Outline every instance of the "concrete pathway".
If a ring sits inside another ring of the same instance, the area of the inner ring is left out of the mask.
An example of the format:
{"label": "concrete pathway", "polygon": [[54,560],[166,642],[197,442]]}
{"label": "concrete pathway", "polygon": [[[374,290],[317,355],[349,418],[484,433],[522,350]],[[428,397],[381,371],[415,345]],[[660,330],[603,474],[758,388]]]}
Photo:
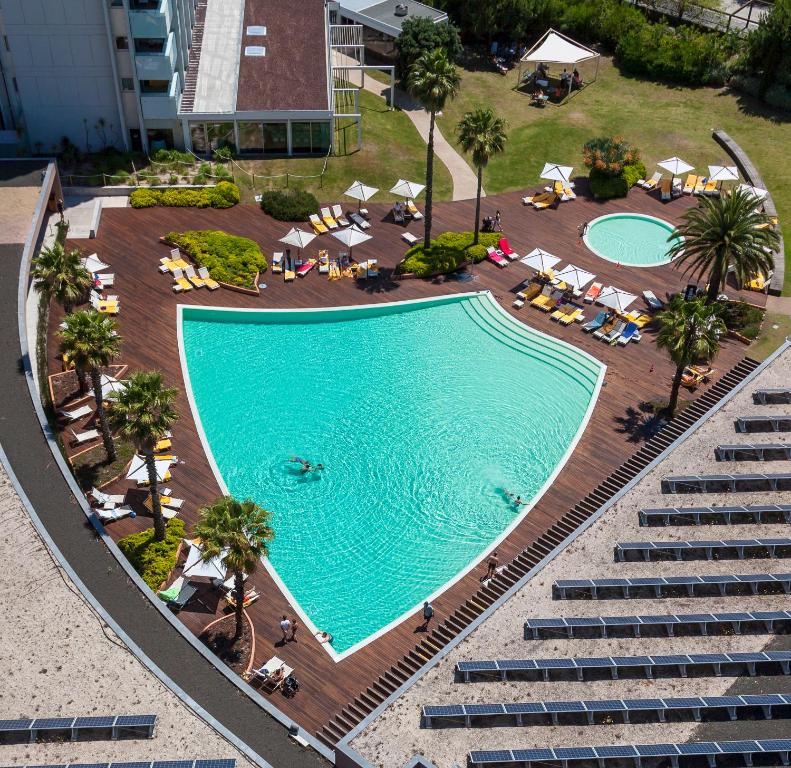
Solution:
{"label": "concrete pathway", "polygon": [[[473,199],[477,194],[477,176],[466,161],[444,137],[439,128],[435,125],[434,138],[435,156],[444,163],[452,177],[453,189],[453,200]],[[395,105],[405,113],[416,127],[423,141],[427,143],[430,125],[430,116],[421,105],[404,92],[395,88]],[[365,90],[383,98],[389,103],[390,95],[390,87],[371,77],[362,78],[360,70],[348,70],[348,80],[358,86],[362,85]],[[355,61],[336,52],[336,66],[343,66],[344,59],[349,66],[355,65]],[[482,197],[485,197],[485,192],[482,188]]]}
{"label": "concrete pathway", "polygon": [[791,316],[791,297],[768,296],[767,301],[766,308],[768,312],[778,314],[783,314]]}

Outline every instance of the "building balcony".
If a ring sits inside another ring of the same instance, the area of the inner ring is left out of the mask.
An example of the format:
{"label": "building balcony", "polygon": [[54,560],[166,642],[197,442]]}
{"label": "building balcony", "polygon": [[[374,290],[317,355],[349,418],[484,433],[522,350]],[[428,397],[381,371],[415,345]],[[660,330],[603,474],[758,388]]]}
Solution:
{"label": "building balcony", "polygon": [[140,97],[142,111],[144,120],[162,120],[177,119],[180,92],[178,75],[176,72],[171,81],[168,91],[163,93],[141,92]]}
{"label": "building balcony", "polygon": [[172,13],[171,0],[130,0],[129,11],[129,18],[132,37],[149,38],[166,38],[171,28],[171,17]]}
{"label": "building balcony", "polygon": [[171,80],[175,71],[176,61],[176,50],[175,35],[171,32],[167,37],[167,41],[162,51],[157,53],[141,52],[135,52],[135,61],[136,73],[139,80]]}

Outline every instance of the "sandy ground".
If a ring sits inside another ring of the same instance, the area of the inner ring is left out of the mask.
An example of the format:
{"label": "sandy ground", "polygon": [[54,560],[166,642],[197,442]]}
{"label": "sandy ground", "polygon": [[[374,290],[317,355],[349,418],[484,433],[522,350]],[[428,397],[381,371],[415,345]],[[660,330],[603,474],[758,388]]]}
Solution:
{"label": "sandy ground", "polygon": [[[484,749],[686,741],[694,734],[696,723],[617,725],[421,730],[420,707],[430,704],[474,703],[725,694],[735,678],[667,678],[651,681],[638,679],[586,682],[519,682],[453,683],[453,669],[457,661],[470,660],[747,651],[761,651],[773,638],[768,635],[625,639],[523,640],[523,620],[529,617],[581,616],[786,609],[790,598],[784,595],[623,600],[552,600],[550,586],[554,580],[564,578],[777,572],[791,570],[790,560],[746,559],[614,563],[613,548],[617,541],[775,537],[788,535],[788,525],[639,528],[638,509],[649,507],[763,503],[791,503],[791,493],[748,493],[721,495],[670,495],[659,492],[662,476],[711,472],[788,471],[788,462],[717,464],[712,449],[720,443],[789,442],[791,433],[736,434],[733,422],[737,415],[790,412],[791,406],[755,406],[750,393],[758,388],[788,386],[791,381],[791,355],[788,351],[704,425],[523,588],[353,741],[352,746],[377,766],[401,766],[419,752],[442,768],[465,765],[469,749]],[[787,677],[763,679],[785,691],[791,690]]]}
{"label": "sandy ground", "polygon": [[0,613],[3,617],[0,647],[0,718],[133,714],[157,714],[158,722],[153,739],[22,745],[2,745],[3,765],[106,762],[206,758],[235,758],[241,768],[253,765],[215,730],[198,717],[145,668],[85,602],[39,538],[4,471],[0,467],[0,562],[4,563],[0,579]]}

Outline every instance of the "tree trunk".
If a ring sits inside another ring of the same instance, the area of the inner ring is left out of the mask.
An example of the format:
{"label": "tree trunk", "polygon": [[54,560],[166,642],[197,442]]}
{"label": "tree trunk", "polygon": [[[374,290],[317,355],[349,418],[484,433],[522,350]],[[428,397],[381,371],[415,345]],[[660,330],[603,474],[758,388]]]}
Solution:
{"label": "tree trunk", "polygon": [[91,379],[96,405],[96,413],[99,423],[102,435],[102,439],[108,462],[112,463],[116,461],[117,456],[115,443],[108,423],[104,407],[101,383],[101,370],[97,367],[91,368]]}
{"label": "tree trunk", "polygon": [[707,292],[706,301],[707,304],[711,304],[715,302],[720,292],[723,275],[722,262],[718,256],[709,275],[709,284]]}
{"label": "tree trunk", "polygon": [[432,221],[433,181],[434,145],[435,111],[430,111],[430,126],[427,147],[426,176],[425,203],[425,211],[424,218],[425,222],[424,239],[424,248],[427,252],[430,247],[430,241]]}
{"label": "tree trunk", "polygon": [[475,214],[474,237],[473,244],[477,245],[479,241],[480,219],[480,208],[482,184],[482,174],[483,166],[479,166],[477,170],[477,184],[476,205]]}
{"label": "tree trunk", "polygon": [[85,395],[88,391],[89,388],[88,383],[88,378],[84,370],[75,365],[75,371],[78,381],[80,395]]}
{"label": "tree trunk", "polygon": [[685,365],[682,364],[677,367],[673,380],[670,401],[668,407],[668,413],[671,419],[675,415],[675,411],[677,407],[681,382]]}
{"label": "tree trunk", "polygon": [[154,521],[155,537],[157,541],[163,541],[166,535],[165,524],[161,509],[157,475],[153,447],[144,452],[145,461],[149,480],[150,496],[152,503],[152,513]]}
{"label": "tree trunk", "polygon": [[244,619],[243,615],[244,597],[245,591],[243,573],[235,570],[234,575],[235,611],[235,631],[233,643],[241,639],[243,632],[243,623]]}

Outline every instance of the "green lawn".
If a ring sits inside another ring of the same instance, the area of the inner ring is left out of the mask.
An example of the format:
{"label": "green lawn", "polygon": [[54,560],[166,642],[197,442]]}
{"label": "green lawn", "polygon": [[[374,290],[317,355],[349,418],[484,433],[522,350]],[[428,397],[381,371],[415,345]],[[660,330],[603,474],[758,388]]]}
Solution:
{"label": "green lawn", "polygon": [[785,339],[791,337],[791,316],[779,314],[766,313],[759,338],[748,348],[747,354],[751,357],[758,360],[764,360],[783,343]]}
{"label": "green lawn", "polygon": [[[246,160],[236,161],[244,168],[256,173],[255,187],[257,191],[267,188],[285,188],[286,177],[268,180],[259,179],[258,175],[275,176],[288,173],[288,186],[301,186],[310,191],[321,201],[339,201],[343,192],[356,179],[385,191],[389,190],[399,177],[419,181],[425,180],[426,148],[416,129],[407,116],[399,110],[389,111],[382,99],[364,91],[360,95],[360,108],[363,115],[363,149],[357,152],[357,128],[351,125],[340,133],[339,152],[344,152],[344,139],[347,154],[329,157],[323,181],[316,178],[301,179],[297,176],[315,176],[320,174],[325,162],[323,158],[282,158],[250,161]],[[450,199],[452,192],[451,177],[444,165],[437,159],[434,174],[435,196],[439,199]],[[244,202],[250,202],[253,195],[250,177],[234,168],[235,179],[242,189]],[[387,199],[380,195],[375,199]]]}
{"label": "green lawn", "polygon": [[[791,180],[780,148],[791,147],[791,117],[778,115],[744,96],[733,95],[722,89],[672,87],[621,75],[610,59],[602,58],[598,79],[561,106],[531,107],[527,96],[512,90],[517,78],[515,70],[506,77],[493,72],[463,70],[460,95],[447,106],[438,124],[449,139],[463,113],[479,106],[490,106],[509,121],[510,137],[506,152],[491,161],[484,174],[484,187],[491,194],[535,185],[544,161],[559,162],[575,166],[576,172],[584,172],[581,162],[581,148],[587,139],[600,135],[622,135],[641,149],[644,161],[652,173],[654,162],[675,154],[705,172],[707,165],[725,163],[728,157],[711,139],[711,128],[724,129],[741,145],[759,169],[775,200],[786,240],[791,242]],[[791,292],[791,258],[787,257],[785,293]]]}

